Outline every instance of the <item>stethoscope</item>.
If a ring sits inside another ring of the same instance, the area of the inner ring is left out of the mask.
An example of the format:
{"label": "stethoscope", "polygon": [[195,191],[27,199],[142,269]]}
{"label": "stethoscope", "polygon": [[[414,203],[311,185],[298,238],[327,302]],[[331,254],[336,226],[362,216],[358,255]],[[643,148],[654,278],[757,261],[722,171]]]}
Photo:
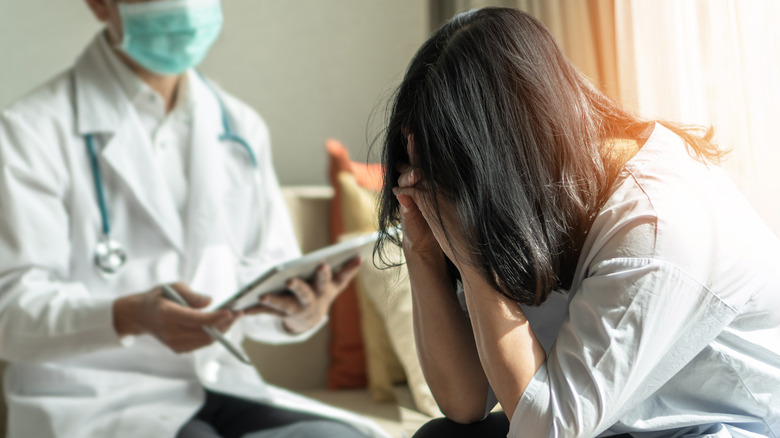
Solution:
{"label": "stethoscope", "polygon": [[[120,271],[127,261],[127,254],[122,244],[111,236],[111,224],[105,196],[104,186],[98,162],[94,138],[93,134],[85,134],[84,137],[89,157],[102,224],[102,231],[95,248],[94,261],[96,266],[102,274],[107,275],[115,274]],[[252,168],[257,170],[258,163],[254,152],[247,141],[233,131],[224,102],[210,83],[201,76],[203,82],[216,98],[220,108],[223,133],[217,137],[220,142],[230,141],[241,145],[248,155]],[[258,177],[257,172],[255,172],[256,180]]]}

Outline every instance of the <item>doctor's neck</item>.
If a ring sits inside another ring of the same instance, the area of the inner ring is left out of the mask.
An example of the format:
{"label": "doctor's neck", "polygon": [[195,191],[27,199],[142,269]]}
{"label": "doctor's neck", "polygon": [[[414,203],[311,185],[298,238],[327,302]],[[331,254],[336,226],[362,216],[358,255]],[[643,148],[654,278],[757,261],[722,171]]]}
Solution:
{"label": "doctor's neck", "polygon": [[117,44],[112,41],[114,38],[109,31],[108,36],[112,49],[123,62],[145,83],[162,97],[165,103],[165,107],[166,113],[170,112],[175,106],[178,92],[178,87],[183,74],[175,75],[163,75],[152,72],[137,63],[121,50],[117,48]]}
{"label": "doctor's neck", "polygon": [[147,71],[140,67],[137,69],[133,67],[133,71],[148,85],[162,97],[165,103],[165,109],[167,115],[175,106],[182,75],[161,75]]}

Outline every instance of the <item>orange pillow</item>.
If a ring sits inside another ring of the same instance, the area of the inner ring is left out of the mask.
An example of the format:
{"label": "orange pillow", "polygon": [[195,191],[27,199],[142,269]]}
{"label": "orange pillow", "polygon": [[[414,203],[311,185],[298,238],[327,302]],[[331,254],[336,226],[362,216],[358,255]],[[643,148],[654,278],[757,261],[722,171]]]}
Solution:
{"label": "orange pillow", "polygon": [[[367,377],[358,301],[353,281],[333,303],[330,312],[330,326],[331,336],[329,348],[331,363],[328,371],[327,382],[328,389],[337,389],[367,387]],[[379,190],[382,185],[383,174],[381,164],[368,164],[351,161],[347,150],[341,142],[331,139],[325,142],[330,161],[329,177],[334,190],[334,198],[331,205],[330,226],[331,241],[335,242],[346,231],[342,215],[342,195],[338,177],[339,172],[353,173],[359,185],[370,190]]]}

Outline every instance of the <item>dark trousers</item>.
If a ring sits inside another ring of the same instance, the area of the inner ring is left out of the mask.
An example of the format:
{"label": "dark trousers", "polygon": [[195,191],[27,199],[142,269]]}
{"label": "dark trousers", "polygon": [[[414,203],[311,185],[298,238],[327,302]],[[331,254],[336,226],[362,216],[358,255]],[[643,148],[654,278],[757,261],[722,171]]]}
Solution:
{"label": "dark trousers", "polygon": [[490,414],[483,420],[479,422],[467,424],[462,424],[454,422],[446,418],[438,418],[430,421],[421,427],[413,436],[413,438],[440,438],[444,437],[451,438],[471,437],[488,438],[505,438],[509,430],[509,422],[506,416],[503,412],[495,412]]}
{"label": "dark trousers", "polygon": [[206,391],[206,401],[202,407],[189,422],[182,426],[176,438],[224,438],[293,436],[302,437],[365,438],[365,435],[345,423],[308,413],[289,410],[250,401],[224,394]]}
{"label": "dark trousers", "polygon": [[[468,424],[460,424],[444,418],[438,418],[430,421],[424,425],[411,438],[505,438],[509,431],[510,424],[506,416],[502,411],[489,414],[487,418],[479,422]],[[611,438],[630,438],[630,435],[620,435]]]}

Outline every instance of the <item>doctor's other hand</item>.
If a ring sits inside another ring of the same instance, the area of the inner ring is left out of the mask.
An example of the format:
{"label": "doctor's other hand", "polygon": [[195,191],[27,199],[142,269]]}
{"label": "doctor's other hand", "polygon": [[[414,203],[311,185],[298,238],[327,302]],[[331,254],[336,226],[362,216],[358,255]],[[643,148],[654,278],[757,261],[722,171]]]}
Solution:
{"label": "doctor's other hand", "polygon": [[190,307],[180,305],[164,297],[160,285],[147,292],[122,297],[115,300],[113,307],[115,329],[119,336],[147,334],[151,334],[176,353],[184,353],[196,350],[210,344],[215,341],[202,329],[206,326],[212,326],[224,333],[242,313],[225,310],[206,312],[198,310],[210,304],[210,298],[192,291],[183,282],[170,285],[188,303]]}
{"label": "doctor's other hand", "polygon": [[333,273],[329,265],[323,264],[317,270],[313,280],[309,282],[296,278],[288,280],[286,285],[291,294],[267,294],[260,297],[259,301],[260,305],[244,310],[244,314],[268,313],[278,315],[282,320],[284,328],[289,332],[294,334],[303,332],[312,328],[324,318],[335,298],[344,290],[347,285],[356,275],[362,262],[361,257],[353,257],[337,272]]}

